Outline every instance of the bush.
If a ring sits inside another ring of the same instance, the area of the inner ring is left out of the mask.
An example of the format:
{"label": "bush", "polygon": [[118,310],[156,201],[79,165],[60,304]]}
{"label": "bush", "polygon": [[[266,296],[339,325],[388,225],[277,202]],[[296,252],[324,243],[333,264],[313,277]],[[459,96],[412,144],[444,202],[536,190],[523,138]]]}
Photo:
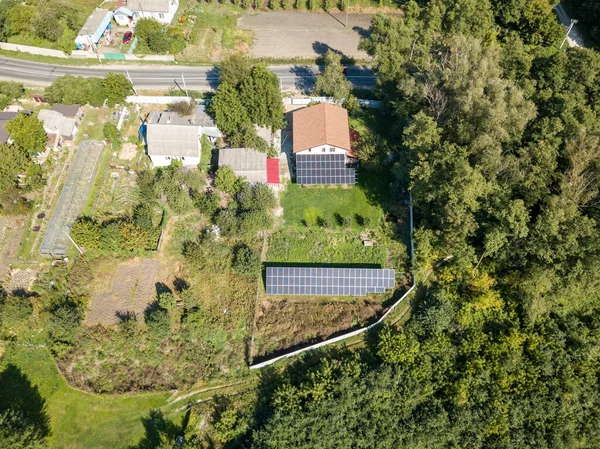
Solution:
{"label": "bush", "polygon": [[158,294],[158,303],[161,308],[168,310],[174,308],[176,305],[177,300],[175,296],[171,293],[167,292],[163,292]]}
{"label": "bush", "polygon": [[63,303],[54,309],[51,314],[48,328],[49,332],[49,345],[52,352],[59,356],[63,354],[72,346],[76,343],[81,323],[83,319],[83,309],[72,303]]}
{"label": "bush", "polygon": [[195,103],[191,101],[180,101],[169,105],[169,109],[177,114],[178,116],[183,117],[192,115],[195,107]]}
{"label": "bush", "polygon": [[272,190],[266,184],[259,184],[252,186],[248,184],[243,187],[238,196],[241,208],[247,210],[254,210],[267,211],[273,209],[276,204],[276,199]]}
{"label": "bush", "polygon": [[208,137],[203,134],[201,138],[201,151],[200,162],[198,167],[201,172],[206,172],[209,170],[212,157],[212,145]]}
{"label": "bush", "polygon": [[230,235],[236,233],[239,229],[240,225],[240,221],[237,215],[235,210],[229,209],[224,209],[219,211],[215,218],[215,223],[219,228],[222,234],[226,235]]}
{"label": "bush", "polygon": [[9,296],[0,302],[0,325],[1,335],[7,336],[12,336],[16,334],[19,326],[26,322],[31,315],[33,310],[32,305],[29,299],[16,296]]}
{"label": "bush", "polygon": [[245,212],[240,215],[240,231],[245,234],[252,234],[257,232],[257,231],[271,228],[273,224],[271,216],[267,212],[263,211],[254,210],[252,211]]}
{"label": "bush", "polygon": [[103,133],[106,139],[110,141],[114,146],[118,146],[121,141],[121,137],[120,133],[115,124],[111,122],[106,122],[103,128]]}
{"label": "bush", "polygon": [[260,265],[261,263],[259,254],[244,244],[235,249],[232,265],[232,268],[240,275],[248,277],[253,277],[257,275],[260,269]]}
{"label": "bush", "polygon": [[309,207],[305,209],[304,208],[303,214],[304,222],[306,226],[310,227],[316,225],[318,220],[322,217],[322,212],[318,209],[314,207]]}
{"label": "bush", "polygon": [[238,178],[230,166],[221,166],[217,171],[215,177],[215,187],[231,195],[233,195],[239,191],[238,189],[241,187],[238,182]]}
{"label": "bush", "polygon": [[219,208],[220,201],[220,197],[217,192],[209,193],[203,192],[197,196],[196,201],[196,205],[203,214],[211,218]]}
{"label": "bush", "polygon": [[145,321],[149,334],[156,339],[161,340],[169,336],[170,332],[170,319],[168,311],[161,307],[155,304],[147,309],[145,313]]}

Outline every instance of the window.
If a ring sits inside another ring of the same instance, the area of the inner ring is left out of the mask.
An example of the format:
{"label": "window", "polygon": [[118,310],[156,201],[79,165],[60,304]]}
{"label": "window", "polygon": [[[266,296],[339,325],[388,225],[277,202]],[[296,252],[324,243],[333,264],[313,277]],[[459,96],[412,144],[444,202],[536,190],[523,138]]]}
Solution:
{"label": "window", "polygon": [[326,152],[326,148],[323,147],[322,150],[322,152]]}
{"label": "window", "polygon": [[160,13],[159,12],[159,17],[160,19],[164,19],[164,14]]}
{"label": "window", "polygon": [[334,151],[335,153],[335,148],[334,147],[330,147],[329,150],[329,151],[333,153]]}
{"label": "window", "polygon": [[181,157],[181,160],[183,161],[186,159],[183,157]]}

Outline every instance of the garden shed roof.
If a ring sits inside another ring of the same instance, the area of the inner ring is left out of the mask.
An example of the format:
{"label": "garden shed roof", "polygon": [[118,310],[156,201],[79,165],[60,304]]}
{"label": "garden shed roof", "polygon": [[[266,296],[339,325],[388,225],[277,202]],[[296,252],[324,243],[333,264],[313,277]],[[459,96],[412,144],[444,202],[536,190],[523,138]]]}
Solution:
{"label": "garden shed roof", "polygon": [[226,165],[230,166],[237,176],[242,176],[246,178],[249,183],[267,183],[267,159],[266,154],[253,149],[243,148],[226,148],[219,151],[218,163],[219,167]]}

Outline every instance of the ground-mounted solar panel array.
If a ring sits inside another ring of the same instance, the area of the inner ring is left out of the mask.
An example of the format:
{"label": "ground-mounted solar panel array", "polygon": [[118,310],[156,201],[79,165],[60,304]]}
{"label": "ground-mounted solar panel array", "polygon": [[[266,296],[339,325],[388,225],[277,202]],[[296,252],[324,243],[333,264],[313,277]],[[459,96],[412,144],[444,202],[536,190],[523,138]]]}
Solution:
{"label": "ground-mounted solar panel array", "polygon": [[356,172],[355,168],[346,168],[346,158],[345,154],[296,154],[296,180],[297,184],[309,185],[330,184],[356,184]]}
{"label": "ground-mounted solar panel array", "polygon": [[395,270],[391,269],[334,268],[283,267],[266,267],[266,293],[270,295],[304,295],[327,296],[365,296],[369,293],[382,293],[394,287],[395,281]]}

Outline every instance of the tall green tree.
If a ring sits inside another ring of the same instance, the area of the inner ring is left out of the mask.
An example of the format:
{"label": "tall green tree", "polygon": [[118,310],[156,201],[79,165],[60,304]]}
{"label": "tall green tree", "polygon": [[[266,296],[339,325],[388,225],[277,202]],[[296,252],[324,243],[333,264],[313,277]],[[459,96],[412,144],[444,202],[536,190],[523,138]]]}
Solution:
{"label": "tall green tree", "polygon": [[284,108],[281,93],[279,87],[279,78],[263,64],[258,64],[253,67],[249,75],[242,83],[240,89],[240,98],[248,113],[249,118],[252,123],[275,130],[283,128],[284,118]]}
{"label": "tall green tree", "polygon": [[344,68],[341,62],[341,55],[329,49],[324,56],[324,70],[316,78],[315,93],[318,95],[332,97],[338,100],[348,99],[350,95],[352,85],[348,79],[344,75]]}
{"label": "tall green tree", "polygon": [[34,115],[28,115],[24,113],[19,113],[16,117],[8,122],[5,126],[6,130],[10,135],[14,145],[26,154],[31,155],[43,152],[47,143],[47,137],[43,127],[43,123]]}
{"label": "tall green tree", "polygon": [[126,97],[132,93],[132,85],[125,75],[121,73],[116,73],[108,72],[102,81],[102,88],[107,101],[107,104],[112,107],[116,104],[121,104],[125,102]]}
{"label": "tall green tree", "polygon": [[211,102],[211,110],[215,117],[216,122],[220,130],[227,135],[235,134],[239,130],[251,124],[251,122],[246,109],[243,105],[239,94],[235,87],[226,83],[220,83]]}

